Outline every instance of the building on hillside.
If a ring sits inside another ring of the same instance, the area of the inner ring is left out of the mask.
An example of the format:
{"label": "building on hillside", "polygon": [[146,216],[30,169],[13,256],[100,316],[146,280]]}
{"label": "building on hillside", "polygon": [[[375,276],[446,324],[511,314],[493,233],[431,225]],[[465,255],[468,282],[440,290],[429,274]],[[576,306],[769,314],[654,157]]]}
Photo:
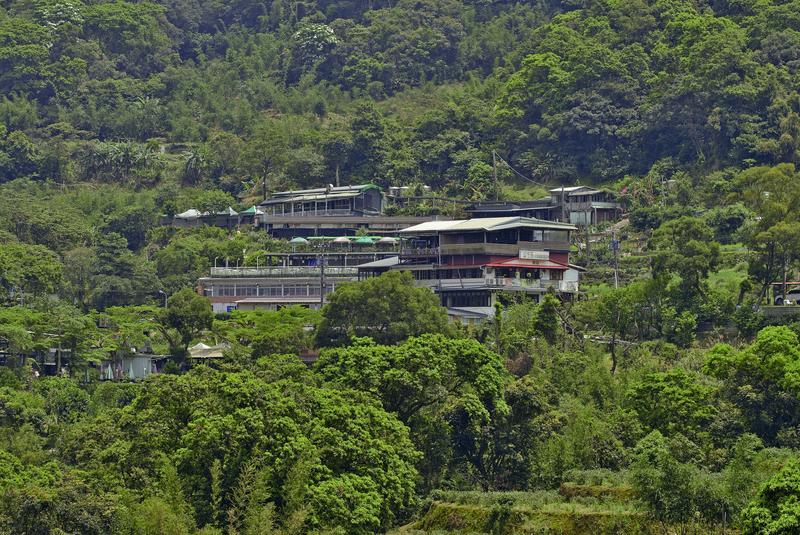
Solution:
{"label": "building on hillside", "polygon": [[119,350],[113,353],[110,358],[101,362],[99,373],[101,380],[127,380],[131,381],[142,380],[153,374],[160,373],[169,356],[152,354],[151,350],[146,349],[143,352]]}
{"label": "building on hillside", "polygon": [[238,223],[240,227],[246,225],[251,226],[255,226],[259,224],[260,220],[260,216],[263,215],[263,211],[254,205],[250,208],[239,212],[238,217]]}
{"label": "building on hillside", "polygon": [[191,228],[203,226],[215,226],[231,230],[245,226],[251,226],[258,225],[259,219],[263,212],[255,206],[241,212],[237,212],[231,207],[218,212],[202,212],[196,209],[191,209],[176,215],[168,222],[173,226],[181,228]]}
{"label": "building on hillside", "polygon": [[214,226],[223,228],[230,230],[237,228],[239,225],[239,214],[230,206],[224,210],[217,212],[204,214],[201,218],[202,224],[209,226]]}
{"label": "building on hillside", "polygon": [[474,218],[507,217],[517,216],[533,218],[552,221],[556,219],[555,212],[557,205],[550,197],[528,201],[479,201],[468,206],[464,211]]}
{"label": "building on hillside", "polygon": [[230,349],[230,344],[225,343],[221,343],[210,346],[201,342],[189,348],[188,349],[187,360],[195,364],[208,364],[216,360],[220,360],[224,358],[224,352]]}
{"label": "building on hillside", "polygon": [[180,228],[187,228],[198,227],[202,225],[202,216],[205,214],[196,209],[191,208],[174,216],[171,220],[167,220],[174,226]]}
{"label": "building on hillside", "polygon": [[297,305],[309,308],[319,308],[325,301],[325,297],[343,283],[358,280],[358,265],[383,258],[397,255],[397,251],[352,252],[345,251],[270,254],[260,257],[262,264],[257,267],[212,267],[209,276],[198,279],[198,292],[210,299],[214,312],[228,312],[236,309],[245,310],[265,309],[273,311],[286,306]]}
{"label": "building on hillside", "polygon": [[295,237],[303,237],[308,238],[330,236],[328,237],[355,236],[364,232],[374,235],[391,236],[397,234],[400,230],[419,223],[434,220],[448,220],[452,218],[440,216],[425,217],[409,216],[388,216],[384,215],[370,216],[355,216],[307,215],[303,217],[287,216],[276,216],[262,215],[258,226],[274,237],[284,239],[289,239]]}
{"label": "building on hillside", "polygon": [[569,222],[576,225],[596,225],[601,223],[615,221],[620,218],[622,211],[622,206],[616,194],[608,189],[597,189],[585,186],[555,188],[550,190],[551,200],[555,205],[557,220]]}
{"label": "building on hillside", "polygon": [[383,212],[386,206],[383,193],[379,187],[371,184],[322,188],[281,192],[275,193],[258,206],[263,213],[258,217],[260,227],[275,237],[287,239],[294,237],[343,236],[353,236],[361,232],[380,235],[391,235],[408,226],[443,217],[389,216]]}
{"label": "building on hillside", "polygon": [[[404,228],[426,221],[452,218],[445,216],[390,216],[383,212],[387,207],[380,187],[370,184],[363,185],[333,187],[277,192],[260,204],[238,213],[231,207],[216,213],[202,211],[192,208],[170,218],[163,216],[161,223],[181,228],[194,228],[206,225],[220,227],[230,230],[248,227],[259,228],[278,238],[333,236],[353,236],[365,232],[375,235],[392,235]],[[449,199],[439,199],[443,206],[453,207],[461,202]]]}
{"label": "building on hillside", "polygon": [[389,186],[386,196],[386,213],[418,212],[437,214],[445,212],[456,213],[472,203],[468,201],[450,196],[436,195],[428,185],[416,185],[414,186]]}
{"label": "building on hillside", "polygon": [[518,292],[538,301],[544,293],[551,291],[568,300],[577,294],[580,268],[569,263],[571,234],[577,230],[574,225],[517,216],[422,223],[399,232],[403,238],[400,253],[396,256],[359,265],[359,278],[379,275],[389,270],[405,270],[412,273],[417,284],[431,289],[439,295],[443,306],[448,308],[451,316],[462,321],[471,321],[493,315],[493,306],[503,292]]}
{"label": "building on hillside", "polygon": [[465,210],[472,218],[521,216],[553,221],[568,222],[575,225],[595,225],[620,219],[622,212],[622,206],[616,194],[608,189],[597,189],[586,186],[571,186],[551,189],[548,197],[530,201],[482,201],[474,203]]}
{"label": "building on hillside", "polygon": [[350,216],[379,215],[383,213],[383,194],[379,186],[371,184],[347,186],[330,186],[322,188],[277,192],[261,203],[260,207],[265,216],[301,217],[310,216]]}

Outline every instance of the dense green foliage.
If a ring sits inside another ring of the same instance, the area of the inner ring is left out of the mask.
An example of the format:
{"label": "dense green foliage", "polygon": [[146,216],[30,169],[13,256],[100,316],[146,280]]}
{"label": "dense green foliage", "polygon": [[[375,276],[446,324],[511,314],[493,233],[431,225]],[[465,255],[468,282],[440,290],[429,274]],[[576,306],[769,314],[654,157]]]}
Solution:
{"label": "dense green foliage", "polygon": [[[340,175],[350,182],[408,183],[418,180],[468,196],[491,194],[491,149],[537,180],[613,180],[650,173],[658,183],[687,168],[703,174],[735,165],[797,163],[800,131],[797,85],[800,25],[792,14],[799,8],[791,1],[736,2],[638,1],[628,2],[507,2],[439,0],[364,3],[323,1],[220,4],[122,1],[93,3],[47,1],[35,3],[7,1],[0,12],[1,103],[0,162],[3,180],[26,176],[63,183],[84,179],[147,187],[171,178],[190,184],[210,184],[231,192],[268,189],[285,183],[307,187]],[[177,145],[165,154],[157,148],[164,143]]]}
{"label": "dense green foliage", "polygon": [[[798,528],[800,425],[800,324],[790,315],[767,319],[761,310],[781,293],[772,283],[795,280],[800,263],[800,5],[797,0],[588,0],[531,2],[472,0],[249,2],[6,0],[0,3],[0,358],[0,533],[221,534],[376,533],[424,516],[421,527],[505,531],[521,527],[554,529],[711,531],[732,526],[746,533],[794,533]],[[423,199],[388,211],[425,215],[459,210],[441,199],[531,198],[557,185],[598,184],[619,192],[628,222],[575,236],[571,260],[585,266],[579,299],[569,303],[547,293],[539,303],[501,294],[493,321],[467,326],[451,324],[435,295],[399,272],[337,287],[322,310],[237,311],[215,315],[194,285],[214,265],[260,266],[291,246],[254,229],[173,228],[162,220],[190,208],[211,212],[251,206],[272,190],[337,184],[407,185]],[[100,382],[100,362],[151,352],[168,356],[160,374],[140,382]],[[198,342],[224,347],[224,357],[200,365],[187,351]],[[512,505],[523,496],[537,497],[525,515]],[[618,258],[608,246],[612,235],[622,242]],[[320,358],[307,367],[297,356]]]}

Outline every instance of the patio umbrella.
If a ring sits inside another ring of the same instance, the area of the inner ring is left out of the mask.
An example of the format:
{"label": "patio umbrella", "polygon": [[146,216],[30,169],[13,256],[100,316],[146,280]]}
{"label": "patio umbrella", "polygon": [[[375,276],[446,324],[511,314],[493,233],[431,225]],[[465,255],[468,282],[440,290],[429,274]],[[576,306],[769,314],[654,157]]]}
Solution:
{"label": "patio umbrella", "polygon": [[333,243],[342,244],[349,244],[350,240],[346,237],[345,236],[341,236],[336,238],[333,240]]}
{"label": "patio umbrella", "polygon": [[305,245],[309,244],[309,240],[306,239],[302,237],[294,237],[288,242],[291,244],[300,244]]}
{"label": "patio umbrella", "polygon": [[355,243],[361,245],[371,245],[374,243],[374,239],[370,237],[366,236],[362,236],[355,240]]}
{"label": "patio umbrella", "polygon": [[382,244],[392,245],[397,243],[399,239],[392,237],[383,237],[379,239],[377,243]]}

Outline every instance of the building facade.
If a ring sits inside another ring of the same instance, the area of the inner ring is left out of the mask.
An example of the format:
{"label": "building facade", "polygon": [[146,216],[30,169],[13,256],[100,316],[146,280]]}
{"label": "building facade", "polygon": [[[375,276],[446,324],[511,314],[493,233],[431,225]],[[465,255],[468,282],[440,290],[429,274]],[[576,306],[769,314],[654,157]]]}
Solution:
{"label": "building facade", "polygon": [[616,194],[610,190],[593,188],[586,186],[573,186],[550,189],[548,197],[530,201],[481,201],[467,207],[465,211],[473,218],[500,217],[508,217],[512,216],[527,217],[551,221],[566,222],[580,226],[595,225],[618,220],[622,215],[623,209]]}
{"label": "building facade", "polygon": [[383,194],[379,186],[371,184],[318,188],[313,189],[286,191],[274,193],[259,205],[265,216],[303,217],[308,216],[346,216],[379,215],[383,212]]}
{"label": "building facade", "polygon": [[386,260],[368,263],[359,267],[359,276],[363,278],[377,275],[391,269],[411,271],[417,285],[429,288],[438,294],[443,305],[456,315],[491,314],[495,303],[505,292],[520,292],[538,301],[544,293],[553,292],[568,299],[577,294],[580,268],[569,263],[571,234],[577,230],[574,225],[522,217],[500,217],[425,223],[405,229],[400,233],[403,237],[402,247],[395,261]]}
{"label": "building facade", "polygon": [[390,251],[377,252],[335,252],[270,254],[262,257],[264,264],[257,267],[212,267],[209,276],[198,279],[198,292],[209,298],[215,313],[228,312],[236,309],[245,310],[265,309],[273,311],[286,306],[297,305],[309,308],[320,308],[325,301],[325,297],[343,283],[358,280],[358,265],[398,254]]}

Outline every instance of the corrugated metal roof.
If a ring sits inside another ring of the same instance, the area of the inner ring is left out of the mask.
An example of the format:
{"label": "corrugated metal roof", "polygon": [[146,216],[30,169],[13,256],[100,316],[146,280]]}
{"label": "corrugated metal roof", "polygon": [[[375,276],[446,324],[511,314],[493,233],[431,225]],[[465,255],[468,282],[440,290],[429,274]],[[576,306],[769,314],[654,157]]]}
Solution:
{"label": "corrugated metal roof", "polygon": [[361,193],[361,191],[357,191],[329,193],[325,193],[301,194],[292,196],[280,197],[274,197],[266,200],[261,203],[260,206],[265,206],[275,204],[280,204],[292,202],[298,202],[324,200],[329,200],[346,199],[358,197]]}
{"label": "corrugated metal roof", "polygon": [[448,221],[429,221],[400,230],[399,233],[407,233],[411,234],[416,233],[435,232],[445,230],[449,228],[465,221],[466,220],[452,220]]}
{"label": "corrugated metal roof", "polygon": [[570,187],[561,187],[555,188],[548,190],[552,193],[558,193],[562,192],[562,191],[566,193],[588,188],[588,186],[572,186]]}
{"label": "corrugated metal roof", "polygon": [[345,198],[357,196],[363,192],[372,189],[381,189],[373,184],[356,185],[316,188],[300,190],[292,190],[273,193],[269,198],[263,201],[260,205],[266,205],[284,202],[303,200],[310,200],[328,198]]}
{"label": "corrugated metal roof", "polygon": [[380,189],[377,185],[371,184],[362,184],[358,185],[353,185],[315,188],[300,190],[291,190],[273,193],[272,197],[283,196],[290,196],[304,194],[326,193],[351,192],[355,191],[358,192],[373,189]]}
{"label": "corrugated metal roof", "polygon": [[494,231],[520,227],[528,227],[561,230],[577,230],[574,225],[517,216],[510,216],[506,217],[486,218],[477,218],[465,220],[443,221],[432,221],[413,226],[399,231],[402,234],[427,234],[439,232],[456,232],[477,230]]}
{"label": "corrugated metal roof", "polygon": [[585,190],[573,192],[569,194],[569,196],[573,196],[592,195],[602,193],[607,193],[610,191],[609,190],[587,189],[589,190]]}

